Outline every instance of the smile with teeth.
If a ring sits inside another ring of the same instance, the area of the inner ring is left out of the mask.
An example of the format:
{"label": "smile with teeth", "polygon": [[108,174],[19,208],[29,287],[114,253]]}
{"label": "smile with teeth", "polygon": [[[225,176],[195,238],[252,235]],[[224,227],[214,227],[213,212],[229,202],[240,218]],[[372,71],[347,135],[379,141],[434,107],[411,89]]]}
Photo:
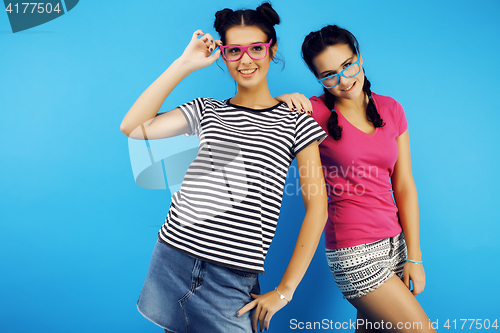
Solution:
{"label": "smile with teeth", "polygon": [[239,72],[245,75],[252,74],[256,71],[256,68],[252,69],[249,69],[239,70]]}
{"label": "smile with teeth", "polygon": [[342,90],[343,91],[347,91],[351,90],[354,85],[355,85],[356,81],[354,82],[353,83],[353,84],[347,88]]}

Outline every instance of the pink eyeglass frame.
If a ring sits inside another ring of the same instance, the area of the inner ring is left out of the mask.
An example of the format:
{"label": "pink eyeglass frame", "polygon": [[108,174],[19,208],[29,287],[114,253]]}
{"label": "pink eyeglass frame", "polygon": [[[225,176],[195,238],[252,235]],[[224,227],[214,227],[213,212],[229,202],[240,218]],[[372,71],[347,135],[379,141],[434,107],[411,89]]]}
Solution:
{"label": "pink eyeglass frame", "polygon": [[[223,57],[226,61],[236,61],[240,60],[245,52],[246,52],[249,57],[254,60],[258,60],[262,59],[266,57],[268,53],[268,51],[273,40],[272,39],[267,43],[257,43],[246,46],[230,45],[220,46],[221,53]],[[266,48],[266,54],[261,58],[253,58],[248,51],[249,48],[258,45],[264,45]],[[229,47],[233,47],[240,48],[241,50],[240,58],[232,60],[227,59],[224,53],[224,49]]]}

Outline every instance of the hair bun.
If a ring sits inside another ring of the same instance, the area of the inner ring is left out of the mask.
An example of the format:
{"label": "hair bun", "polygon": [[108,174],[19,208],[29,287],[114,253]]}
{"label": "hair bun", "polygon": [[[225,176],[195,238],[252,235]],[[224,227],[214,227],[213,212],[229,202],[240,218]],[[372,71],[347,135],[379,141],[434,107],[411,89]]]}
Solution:
{"label": "hair bun", "polygon": [[274,26],[280,23],[280,18],[276,11],[272,8],[271,4],[267,2],[263,2],[260,6],[256,8],[257,13],[258,12],[268,21]]}
{"label": "hair bun", "polygon": [[215,17],[214,27],[217,32],[220,33],[220,30],[223,26],[227,19],[229,15],[233,13],[233,10],[229,9],[230,8],[226,8],[222,10],[216,12]]}

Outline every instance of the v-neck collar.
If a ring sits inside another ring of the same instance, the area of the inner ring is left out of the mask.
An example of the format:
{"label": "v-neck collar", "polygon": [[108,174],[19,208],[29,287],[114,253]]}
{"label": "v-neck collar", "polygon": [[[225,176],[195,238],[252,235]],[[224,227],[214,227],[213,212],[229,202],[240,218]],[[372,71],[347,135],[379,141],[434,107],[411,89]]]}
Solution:
{"label": "v-neck collar", "polygon": [[[363,131],[351,123],[335,106],[335,107],[333,112],[337,112],[337,114],[341,116],[349,125],[361,133],[369,137],[373,137],[379,132],[379,128],[381,127],[375,127],[375,131],[373,133],[369,134]],[[375,100],[374,96],[372,96],[372,100],[373,100],[378,111],[377,103]]]}

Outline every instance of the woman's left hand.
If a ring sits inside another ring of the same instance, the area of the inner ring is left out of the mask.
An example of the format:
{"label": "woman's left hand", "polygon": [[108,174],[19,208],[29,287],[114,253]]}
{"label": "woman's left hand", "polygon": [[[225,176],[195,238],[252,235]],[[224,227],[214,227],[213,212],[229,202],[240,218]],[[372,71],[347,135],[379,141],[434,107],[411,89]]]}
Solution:
{"label": "woman's left hand", "polygon": [[[409,262],[406,262],[404,268],[404,283],[411,291],[415,296],[423,291],[425,287],[425,274],[424,270],[423,265]],[[413,285],[412,291],[410,288],[410,280]]]}
{"label": "woman's left hand", "polygon": [[308,115],[312,115],[313,111],[311,102],[305,95],[298,93],[293,93],[287,94],[280,95],[274,98],[280,101],[286,103],[290,110],[295,111],[302,113],[306,112]]}
{"label": "woman's left hand", "polygon": [[287,301],[280,298],[279,294],[274,290],[268,292],[264,294],[259,295],[251,294],[253,301],[247,304],[239,310],[237,315],[238,317],[249,311],[254,308],[256,308],[252,322],[252,326],[255,333],[256,332],[259,324],[261,333],[265,330],[269,329],[270,321],[274,314],[284,307],[287,303]]}

